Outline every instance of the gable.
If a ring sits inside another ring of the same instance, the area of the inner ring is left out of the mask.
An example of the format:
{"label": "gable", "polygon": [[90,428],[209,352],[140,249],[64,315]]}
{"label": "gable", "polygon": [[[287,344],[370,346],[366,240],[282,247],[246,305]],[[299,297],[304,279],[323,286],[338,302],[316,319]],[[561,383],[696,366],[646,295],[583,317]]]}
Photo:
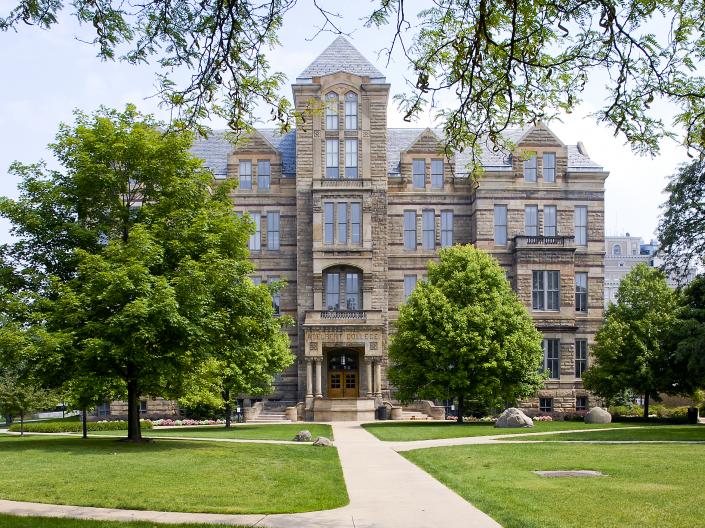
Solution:
{"label": "gable", "polygon": [[442,153],[445,147],[438,137],[431,129],[428,128],[424,130],[404,152],[412,154],[415,153]]}
{"label": "gable", "polygon": [[539,124],[527,129],[516,142],[516,146],[527,147],[553,147],[560,148],[565,147],[564,143],[547,127],[541,123]]}
{"label": "gable", "polygon": [[279,152],[271,142],[258,130],[252,130],[254,131],[241,141],[234,149],[234,153],[259,153],[278,154]]}

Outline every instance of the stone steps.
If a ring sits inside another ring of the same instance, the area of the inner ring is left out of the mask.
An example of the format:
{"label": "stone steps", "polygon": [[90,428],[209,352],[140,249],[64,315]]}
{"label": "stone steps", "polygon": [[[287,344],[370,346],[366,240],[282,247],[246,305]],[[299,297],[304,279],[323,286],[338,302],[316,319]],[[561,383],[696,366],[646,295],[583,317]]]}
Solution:
{"label": "stone steps", "polygon": [[428,420],[431,418],[427,414],[417,411],[402,411],[402,420]]}

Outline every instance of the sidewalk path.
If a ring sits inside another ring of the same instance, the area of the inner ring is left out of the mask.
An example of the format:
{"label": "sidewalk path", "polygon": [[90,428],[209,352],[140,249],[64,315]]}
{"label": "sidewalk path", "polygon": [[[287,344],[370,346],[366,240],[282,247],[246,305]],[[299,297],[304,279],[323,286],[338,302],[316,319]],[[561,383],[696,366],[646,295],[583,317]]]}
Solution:
{"label": "sidewalk path", "polygon": [[350,500],[349,505],[339,509],[295,514],[257,515],[229,515],[142,511],[53,505],[0,500],[0,512],[8,514],[107,520],[140,520],[164,523],[214,523],[275,528],[427,528],[432,527],[455,528],[501,528],[499,524],[419,468],[394,451],[388,443],[381,442],[361,427],[359,423],[343,422],[332,425]]}

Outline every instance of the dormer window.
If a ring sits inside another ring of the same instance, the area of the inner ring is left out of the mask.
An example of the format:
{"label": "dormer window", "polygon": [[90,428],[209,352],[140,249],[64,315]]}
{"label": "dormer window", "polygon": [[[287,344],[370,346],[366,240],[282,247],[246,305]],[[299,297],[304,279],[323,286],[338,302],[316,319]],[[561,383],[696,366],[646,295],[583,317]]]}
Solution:
{"label": "dormer window", "polygon": [[339,98],[338,94],[334,92],[331,92],[326,95],[325,100],[326,112],[325,110],[326,122],[326,130],[338,130],[338,106]]}
{"label": "dormer window", "polygon": [[555,183],[556,171],[556,154],[553,152],[547,152],[543,154],[542,162],[543,160],[543,179],[545,183]]}
{"label": "dormer window", "polygon": [[536,182],[537,163],[535,153],[532,156],[525,160],[523,164],[524,176],[525,181],[530,182]]}
{"label": "dormer window", "polygon": [[358,98],[356,93],[352,92],[348,92],[345,96],[345,130],[357,130],[358,126],[357,122],[358,108]]}

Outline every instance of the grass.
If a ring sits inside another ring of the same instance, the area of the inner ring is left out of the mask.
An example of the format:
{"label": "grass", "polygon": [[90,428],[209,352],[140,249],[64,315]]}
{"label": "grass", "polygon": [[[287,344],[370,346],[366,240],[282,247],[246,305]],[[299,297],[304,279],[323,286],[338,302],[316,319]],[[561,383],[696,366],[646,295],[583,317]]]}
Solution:
{"label": "grass", "polygon": [[[206,438],[225,438],[251,440],[293,440],[295,435],[302,430],[310,431],[314,440],[319,436],[324,436],[333,440],[332,428],[329,424],[299,423],[295,424],[272,424],[250,425],[235,425],[229,430],[222,426],[204,426],[182,427],[171,429],[158,429],[143,431],[143,437],[172,437],[176,436]],[[95,431],[89,435],[118,435],[127,436],[127,431]]]}
{"label": "grass", "polygon": [[[660,425],[644,428],[624,428],[605,431],[596,431],[532,437],[531,440],[546,441],[629,441],[651,442],[664,441],[705,441],[705,426],[699,425],[674,426],[666,425]],[[507,440],[521,440],[517,438]]]}
{"label": "grass", "polygon": [[[705,503],[702,499],[702,491],[705,486],[705,473],[700,469],[705,461],[705,445],[593,445],[547,444],[475,445],[414,450],[402,454],[495,519],[505,528],[639,528],[649,527],[670,528],[693,528],[702,526],[705,518]],[[566,470],[570,469],[598,470],[609,476],[596,478],[544,478],[533,474],[532,470]]]}
{"label": "grass", "polygon": [[169,441],[134,445],[106,438],[30,437],[0,437],[0,452],[2,456],[0,467],[0,498],[11,500],[126,509],[221,513],[277,513],[312,511],[334,508],[347,504],[348,498],[336,449],[314,447],[310,445],[232,444],[205,442]]}
{"label": "grass", "polygon": [[459,424],[452,422],[426,422],[393,422],[364,424],[363,427],[379,439],[385,441],[409,441],[493,435],[559,431],[568,430],[627,426],[626,424],[614,423],[603,425],[566,421],[542,422],[534,422],[534,428],[495,428],[493,424],[483,423],[471,423]]}
{"label": "grass", "polygon": [[[53,518],[14,516],[0,514],[0,526],[3,528],[225,528],[224,525],[182,524],[165,524],[150,522],[141,522],[137,521],[129,522],[85,520],[80,520]],[[230,526],[227,528],[239,528],[234,526]]]}

